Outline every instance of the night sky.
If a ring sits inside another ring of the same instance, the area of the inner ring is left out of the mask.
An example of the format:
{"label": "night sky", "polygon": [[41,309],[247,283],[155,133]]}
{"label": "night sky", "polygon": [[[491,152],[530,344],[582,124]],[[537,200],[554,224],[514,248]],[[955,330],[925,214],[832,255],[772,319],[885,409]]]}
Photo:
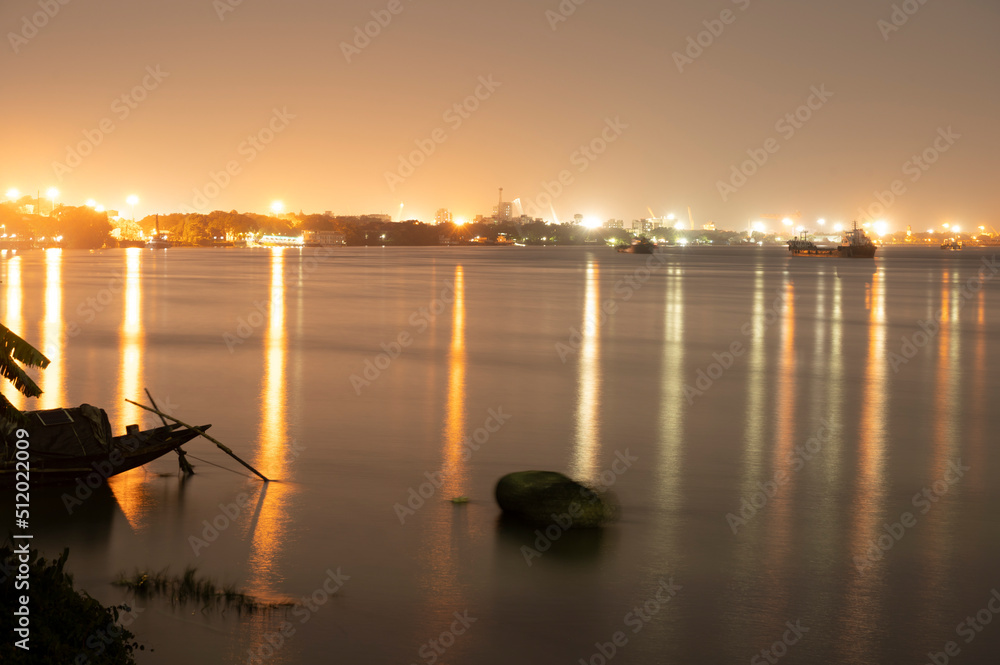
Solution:
{"label": "night sky", "polygon": [[[382,213],[430,221],[441,206],[467,218],[491,211],[502,185],[506,201],[519,198],[525,213],[560,221],[578,213],[604,220],[693,213],[695,223],[739,229],[762,214],[784,215],[799,210],[806,224],[819,217],[850,223],[865,208],[897,229],[951,224],[999,226],[997,174],[1000,166],[1000,6],[994,0],[805,2],[786,0],[641,1],[573,0],[478,2],[451,0],[291,1],[241,0],[69,0],[5,0],[0,8],[3,32],[0,191],[15,187],[26,193],[58,186],[62,202],[79,205],[87,199],[124,211],[128,193],[141,197],[135,214],[215,209],[263,212],[278,198],[293,212]],[[912,161],[923,154],[934,164]]]}

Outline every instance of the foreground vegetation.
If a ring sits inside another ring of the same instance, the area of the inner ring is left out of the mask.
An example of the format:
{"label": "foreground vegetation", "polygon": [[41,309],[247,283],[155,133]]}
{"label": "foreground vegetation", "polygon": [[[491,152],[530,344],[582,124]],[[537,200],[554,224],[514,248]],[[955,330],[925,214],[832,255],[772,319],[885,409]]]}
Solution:
{"label": "foreground vegetation", "polygon": [[221,610],[234,609],[240,614],[273,610],[293,606],[292,602],[271,602],[263,601],[237,590],[234,585],[218,586],[213,580],[198,577],[196,568],[189,567],[179,576],[170,576],[167,569],[157,572],[137,571],[129,576],[121,575],[114,584],[129,589],[139,598],[147,598],[155,596],[164,596],[174,605],[199,604],[202,610]]}
{"label": "foreground vegetation", "polygon": [[[128,605],[106,607],[87,594],[74,589],[72,576],[63,570],[69,554],[67,549],[55,560],[40,558],[37,551],[31,550],[27,555],[18,553],[8,544],[0,548],[0,632],[5,637],[0,643],[0,663],[87,663],[93,665],[134,665],[134,652],[145,648],[134,640],[134,635],[124,625],[133,614]],[[23,596],[29,598],[30,635],[26,650],[16,646],[18,618],[13,614]],[[27,558],[28,574],[18,568],[25,564],[23,558]]]}

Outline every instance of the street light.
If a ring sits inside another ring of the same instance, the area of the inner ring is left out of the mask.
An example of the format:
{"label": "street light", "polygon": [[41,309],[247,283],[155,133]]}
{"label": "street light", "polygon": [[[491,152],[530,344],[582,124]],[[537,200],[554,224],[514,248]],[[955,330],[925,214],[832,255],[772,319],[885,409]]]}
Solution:
{"label": "street light", "polygon": [[277,200],[272,203],[270,208],[272,212],[278,215],[282,214],[284,209],[284,205],[282,201]]}
{"label": "street light", "polygon": [[6,196],[8,199],[13,201],[19,199],[21,195],[18,189],[12,188],[6,192]]}
{"label": "street light", "polygon": [[55,202],[60,193],[58,189],[54,187],[50,187],[47,191],[47,197],[51,201],[52,211],[49,213],[54,212]]}

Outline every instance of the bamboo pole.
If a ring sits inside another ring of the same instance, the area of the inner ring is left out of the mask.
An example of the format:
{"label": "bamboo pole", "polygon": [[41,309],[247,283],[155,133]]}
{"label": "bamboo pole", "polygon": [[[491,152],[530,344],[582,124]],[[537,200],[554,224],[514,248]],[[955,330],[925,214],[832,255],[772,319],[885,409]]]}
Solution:
{"label": "bamboo pole", "polygon": [[[178,456],[179,464],[181,471],[186,475],[194,475],[194,470],[190,463],[186,460],[186,452],[179,447],[178,447],[173,450]],[[153,407],[158,410],[158,406],[148,389],[149,388],[143,388]],[[161,413],[159,416],[164,426],[168,426],[167,421]]]}
{"label": "bamboo pole", "polygon": [[126,398],[125,401],[144,409],[155,413],[162,418],[166,418],[175,422],[196,432],[203,437],[216,444],[221,450],[229,455],[266,482],[270,482],[270,480],[254,468],[237,456],[233,451],[216,439],[210,436],[199,428],[188,424],[174,417],[164,413],[154,408],[149,407]]}

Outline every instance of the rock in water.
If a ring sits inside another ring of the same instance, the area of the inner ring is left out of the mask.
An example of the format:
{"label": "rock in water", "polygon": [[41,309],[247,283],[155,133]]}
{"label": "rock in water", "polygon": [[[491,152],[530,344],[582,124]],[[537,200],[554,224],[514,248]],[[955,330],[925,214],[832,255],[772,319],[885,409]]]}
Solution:
{"label": "rock in water", "polygon": [[543,525],[553,523],[568,528],[588,528],[599,527],[613,519],[616,513],[616,506],[608,494],[596,491],[557,472],[532,470],[507,474],[498,481],[495,491],[496,501],[505,514],[535,524]]}

